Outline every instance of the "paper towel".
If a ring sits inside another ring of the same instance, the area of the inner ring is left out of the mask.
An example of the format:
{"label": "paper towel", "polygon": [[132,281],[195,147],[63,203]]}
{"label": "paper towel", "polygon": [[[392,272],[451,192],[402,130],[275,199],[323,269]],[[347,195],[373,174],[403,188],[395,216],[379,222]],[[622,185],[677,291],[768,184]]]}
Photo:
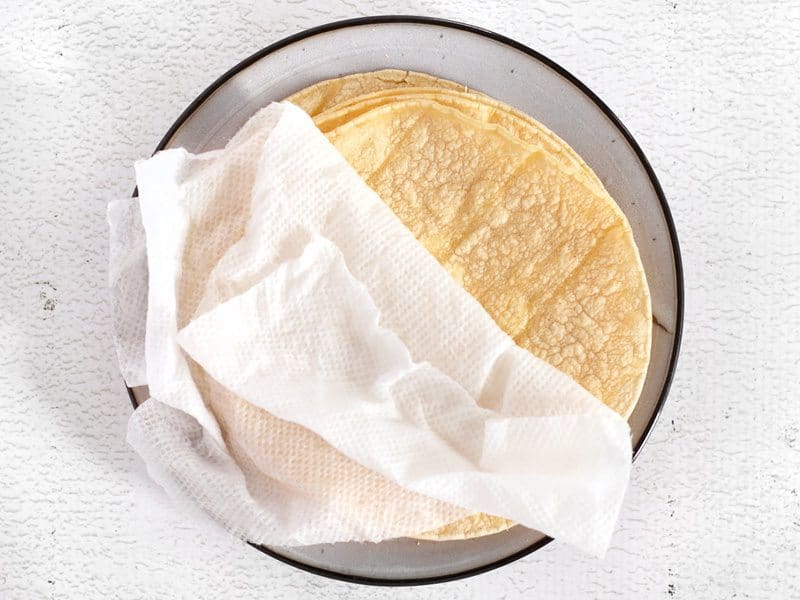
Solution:
{"label": "paper towel", "polygon": [[146,236],[149,278],[145,362],[151,397],[132,417],[128,438],[145,459],[153,477],[173,494],[199,506],[235,533],[256,542],[286,545],[352,540],[375,541],[431,529],[476,510],[506,517],[600,555],[609,543],[629,475],[631,451],[627,423],[565,375],[512,343],[471,296],[459,287],[340,156],[302,111],[288,104],[272,104],[254,116],[224,150],[195,156],[181,150],[165,151],[137,165],[141,214]]}

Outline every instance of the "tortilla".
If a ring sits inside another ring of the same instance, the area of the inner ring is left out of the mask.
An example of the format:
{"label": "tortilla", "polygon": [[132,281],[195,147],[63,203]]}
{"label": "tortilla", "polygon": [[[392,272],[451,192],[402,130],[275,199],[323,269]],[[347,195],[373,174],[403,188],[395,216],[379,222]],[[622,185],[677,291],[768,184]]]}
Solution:
{"label": "tortilla", "polygon": [[[559,368],[623,416],[629,417],[641,392],[649,360],[652,314],[645,275],[628,221],[593,172],[563,140],[527,115],[487,97],[466,92],[463,86],[420,74],[405,74],[398,84],[378,71],[315,85],[313,94],[303,91],[290,98],[306,108],[341,153],[433,255],[519,345]],[[474,537],[502,531],[514,523],[488,515],[475,515],[417,537],[441,540]]]}

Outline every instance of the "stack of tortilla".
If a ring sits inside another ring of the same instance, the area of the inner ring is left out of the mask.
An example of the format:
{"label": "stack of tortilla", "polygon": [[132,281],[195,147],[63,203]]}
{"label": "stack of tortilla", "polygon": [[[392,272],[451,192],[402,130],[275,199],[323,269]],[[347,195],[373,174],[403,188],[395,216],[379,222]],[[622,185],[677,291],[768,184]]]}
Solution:
{"label": "stack of tortilla", "polygon": [[[647,282],[629,224],[596,175],[568,144],[536,120],[509,106],[453,82],[414,72],[387,70],[322,81],[287,98],[308,112],[331,142],[452,276],[483,305],[492,318],[521,346],[563,371],[620,414],[629,417],[639,397],[649,362],[652,316]],[[499,532],[514,524],[508,520],[478,513],[434,531],[419,534],[420,538],[442,540],[467,538]]]}

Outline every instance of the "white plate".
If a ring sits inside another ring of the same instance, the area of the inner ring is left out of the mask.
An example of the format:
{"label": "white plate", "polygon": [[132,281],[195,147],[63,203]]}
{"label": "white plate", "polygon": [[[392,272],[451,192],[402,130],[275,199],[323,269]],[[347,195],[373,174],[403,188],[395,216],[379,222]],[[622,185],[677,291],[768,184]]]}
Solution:
{"label": "white plate", "polygon": [[[612,112],[591,91],[555,63],[513,40],[462,24],[418,17],[379,17],[341,22],[306,31],[265,48],[218,79],[180,116],[157,149],[183,146],[194,153],[221,148],[258,109],[320,80],[356,72],[395,68],[419,71],[462,83],[518,108],[545,124],[570,144],[596,172],[631,223],[652,294],[654,321],[651,360],[642,396],[630,420],[635,454],[641,449],[663,406],[676,362],[682,325],[683,285],[678,244],[669,210],[658,182],[640,148]],[[550,541],[543,534],[518,526],[502,533],[465,541],[431,542],[402,539],[373,544],[345,543],[296,548],[261,548],[264,552],[300,568],[324,575],[361,583],[405,585],[443,581],[487,571],[532,552]]]}

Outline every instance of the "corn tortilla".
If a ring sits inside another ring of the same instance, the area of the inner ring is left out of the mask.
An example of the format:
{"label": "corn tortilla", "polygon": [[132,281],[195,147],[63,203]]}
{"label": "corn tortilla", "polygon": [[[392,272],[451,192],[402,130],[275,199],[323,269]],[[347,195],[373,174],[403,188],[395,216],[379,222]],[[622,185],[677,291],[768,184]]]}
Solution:
{"label": "corn tortilla", "polygon": [[[317,125],[357,171],[460,284],[475,297],[516,343],[562,370],[623,416],[629,416],[638,400],[649,360],[652,314],[644,271],[626,218],[595,175],[574,150],[544,126],[515,109],[450,82],[422,74],[382,70],[319,83],[288,98],[315,117]],[[477,514],[416,537],[439,540],[470,538],[505,530],[514,523],[496,516]]]}

